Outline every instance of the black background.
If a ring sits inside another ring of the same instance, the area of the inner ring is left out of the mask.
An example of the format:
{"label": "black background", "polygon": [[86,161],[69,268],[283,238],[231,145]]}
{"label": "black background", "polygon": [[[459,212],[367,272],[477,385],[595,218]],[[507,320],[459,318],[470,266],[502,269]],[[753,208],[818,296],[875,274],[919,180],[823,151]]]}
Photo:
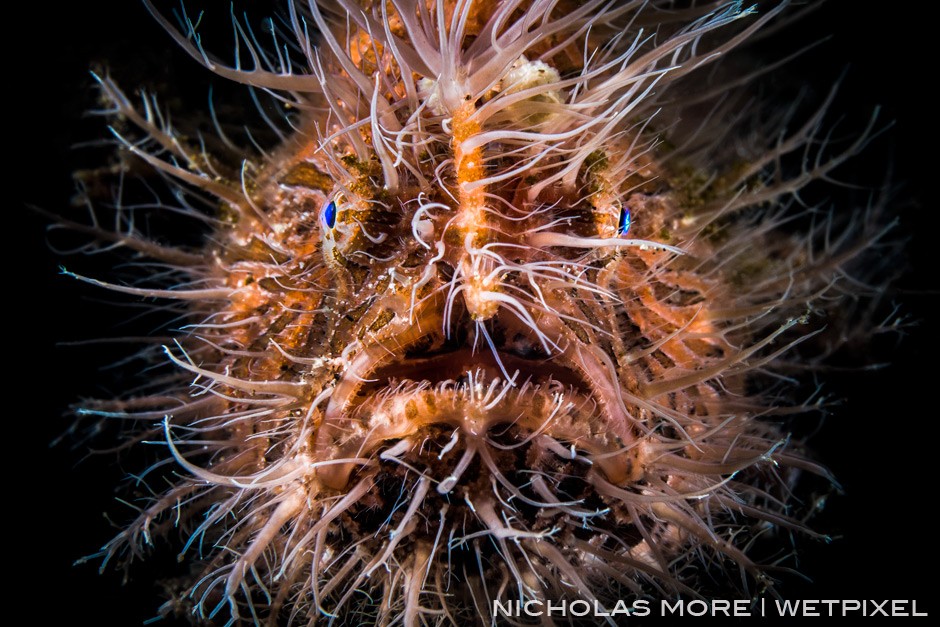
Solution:
{"label": "black background", "polygon": [[[125,516],[111,489],[126,473],[106,456],[82,460],[84,452],[48,444],[67,427],[64,409],[81,396],[111,395],[100,368],[122,354],[114,348],[80,349],[56,346],[59,341],[110,336],[121,312],[97,302],[92,289],[56,274],[59,262],[82,267],[82,259],[58,259],[46,246],[43,219],[23,209],[26,202],[55,212],[68,203],[73,190],[69,174],[75,167],[89,167],[87,154],[71,146],[100,136],[100,124],[81,116],[95,102],[88,67],[108,60],[128,90],[163,79],[202,94],[211,77],[181,54],[137,2],[64,3],[64,9],[36,2],[20,4],[5,22],[6,40],[19,33],[28,41],[5,53],[3,209],[12,222],[0,232],[7,258],[2,282],[4,328],[12,339],[5,354],[3,437],[5,445],[3,566],[17,584],[8,590],[6,602],[19,604],[41,624],[137,625],[154,614],[160,601],[143,563],[128,586],[122,588],[113,572],[98,576],[95,565],[71,566],[73,561],[102,545],[113,533],[101,512]],[[832,1],[767,46],[787,51],[827,34],[833,37],[782,72],[824,93],[847,66],[848,70],[837,106],[864,115],[876,105],[883,106],[882,120],[896,125],[851,166],[868,183],[878,185],[889,162],[899,188],[896,205],[902,234],[910,238],[902,264],[908,268],[900,283],[901,312],[916,323],[899,341],[880,342],[858,362],[891,361],[886,369],[837,374],[827,377],[827,392],[843,400],[812,443],[846,488],[844,496],[833,498],[814,526],[839,538],[829,545],[800,541],[800,568],[813,582],[790,581],[783,594],[793,597],[855,599],[917,599],[921,610],[938,611],[932,594],[937,561],[935,516],[927,509],[935,500],[938,463],[937,410],[938,319],[936,165],[938,161],[937,108],[926,92],[938,75],[929,17],[911,11],[893,12],[876,3]],[[217,2],[210,18],[227,21],[228,2]]]}

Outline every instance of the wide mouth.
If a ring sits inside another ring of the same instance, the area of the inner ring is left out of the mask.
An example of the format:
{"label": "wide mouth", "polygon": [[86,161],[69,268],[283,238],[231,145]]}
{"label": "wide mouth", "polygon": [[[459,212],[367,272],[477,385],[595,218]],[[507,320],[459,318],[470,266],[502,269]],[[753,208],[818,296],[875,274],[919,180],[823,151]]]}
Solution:
{"label": "wide mouth", "polygon": [[420,350],[404,351],[377,364],[370,372],[358,372],[357,388],[339,412],[326,418],[317,435],[317,458],[338,460],[317,472],[323,484],[333,489],[344,490],[356,465],[372,466],[371,460],[390,458],[408,451],[420,458],[423,444],[438,438],[460,440],[475,449],[521,446],[538,438],[543,448],[569,461],[578,459],[620,482],[633,472],[625,456],[614,459],[634,438],[618,429],[608,415],[609,407],[600,388],[585,375],[590,370],[578,367],[572,356],[561,353],[547,357],[518,342],[513,348],[475,347],[456,342],[451,346],[438,345],[434,350],[425,344]]}
{"label": "wide mouth", "polygon": [[592,388],[579,373],[566,366],[556,357],[527,358],[504,350],[493,351],[487,348],[473,348],[465,346],[424,356],[406,356],[379,367],[366,378],[349,410],[354,412],[355,406],[387,390],[401,386],[405,382],[424,383],[434,386],[445,384],[462,385],[471,377],[491,383],[497,381],[509,381],[510,385],[519,386],[526,384],[550,384],[570,389],[573,393],[588,396],[592,395]]}

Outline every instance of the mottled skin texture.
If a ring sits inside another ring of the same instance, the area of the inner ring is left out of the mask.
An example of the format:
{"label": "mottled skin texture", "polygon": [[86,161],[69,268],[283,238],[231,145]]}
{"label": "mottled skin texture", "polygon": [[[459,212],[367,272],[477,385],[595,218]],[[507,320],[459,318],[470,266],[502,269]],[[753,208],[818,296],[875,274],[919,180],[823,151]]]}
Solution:
{"label": "mottled skin texture", "polygon": [[[299,131],[269,156],[221,177],[208,154],[195,157],[170,132],[135,111],[114,84],[104,80],[105,95],[165,152],[129,149],[162,171],[219,199],[222,220],[201,251],[174,261],[201,291],[131,292],[187,300],[193,328],[166,352],[191,382],[150,401],[135,399],[143,420],[166,415],[164,436],[185,474],[104,551],[115,556],[177,526],[208,549],[165,611],[270,623],[402,621],[404,625],[490,620],[491,600],[585,599],[603,604],[644,594],[696,596],[696,564],[744,581],[757,594],[773,581],[747,551],[755,535],[806,528],[788,505],[796,468],[826,473],[799,455],[771,414],[799,412],[762,378],[809,332],[798,329],[807,314],[843,302],[836,278],[875,235],[852,231],[830,238],[829,223],[784,233],[789,195],[842,162],[842,154],[787,177],[778,160],[813,139],[819,118],[780,141],[751,136],[730,149],[725,137],[736,134],[734,101],[713,106],[722,84],[693,89],[696,69],[737,45],[774,15],[748,16],[736,8],[664,13],[627,5],[600,21],[598,3],[447,3],[442,19],[405,2],[367,8],[354,29],[334,28],[309,76],[213,68],[224,76],[289,92],[301,108]],[[130,232],[125,244],[165,261],[175,254]],[[441,68],[430,51],[439,40],[416,41],[419,26],[444,30]],[[660,28],[657,42],[636,37],[640,26]],[[479,41],[503,32],[499,54]],[[619,229],[625,209],[633,218],[628,234]],[[330,18],[319,14],[306,19],[323,27]],[[524,23],[527,10],[545,20]]]}

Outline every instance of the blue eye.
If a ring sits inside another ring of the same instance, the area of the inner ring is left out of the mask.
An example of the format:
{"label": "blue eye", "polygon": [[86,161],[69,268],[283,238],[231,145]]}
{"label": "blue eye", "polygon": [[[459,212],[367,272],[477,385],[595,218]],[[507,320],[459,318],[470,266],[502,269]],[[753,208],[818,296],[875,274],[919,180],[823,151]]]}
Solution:
{"label": "blue eye", "polygon": [[622,207],[620,213],[618,227],[617,231],[618,235],[625,235],[629,231],[631,224],[631,214],[629,208],[625,207]]}
{"label": "blue eye", "polygon": [[336,223],[337,209],[334,201],[330,201],[323,210],[322,217],[323,222],[329,229],[333,229]]}

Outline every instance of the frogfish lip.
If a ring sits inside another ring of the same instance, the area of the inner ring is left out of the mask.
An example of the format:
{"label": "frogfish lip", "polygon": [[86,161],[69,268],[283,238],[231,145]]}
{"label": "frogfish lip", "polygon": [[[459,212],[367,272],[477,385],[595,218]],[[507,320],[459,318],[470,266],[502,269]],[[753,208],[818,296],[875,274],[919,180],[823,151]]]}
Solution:
{"label": "frogfish lip", "polygon": [[520,443],[538,438],[541,445],[565,460],[581,459],[603,473],[609,481],[619,485],[631,479],[638,471],[634,455],[628,454],[636,434],[611,418],[603,386],[585,376],[586,370],[563,353],[548,358],[530,359],[508,349],[473,349],[464,345],[454,350],[416,356],[403,352],[390,359],[386,357],[367,370],[361,368],[344,376],[348,388],[343,406],[331,401],[316,437],[315,451],[318,460],[352,460],[318,467],[317,480],[328,489],[344,491],[358,462],[387,454],[379,451],[393,447],[400,454],[419,447],[420,434],[432,429],[450,430],[455,441],[461,437],[476,442],[475,446],[493,445],[493,433],[507,433],[510,428]]}

